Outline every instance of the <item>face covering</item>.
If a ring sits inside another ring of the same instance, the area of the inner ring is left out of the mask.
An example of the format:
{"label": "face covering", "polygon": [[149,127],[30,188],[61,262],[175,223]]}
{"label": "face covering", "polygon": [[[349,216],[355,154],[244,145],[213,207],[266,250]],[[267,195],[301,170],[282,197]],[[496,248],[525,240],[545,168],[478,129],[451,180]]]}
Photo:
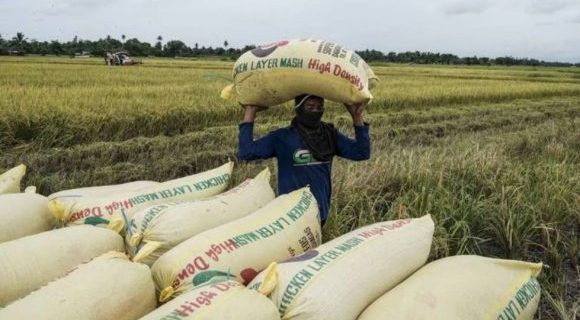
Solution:
{"label": "face covering", "polygon": [[305,109],[302,103],[309,97],[307,95],[296,108],[296,115],[292,120],[291,125],[298,133],[305,146],[312,154],[316,160],[324,162],[330,161],[336,152],[336,147],[337,131],[332,124],[323,122],[321,120],[323,112],[312,112],[305,110]]}
{"label": "face covering", "polygon": [[315,112],[307,111],[302,107],[301,107],[299,112],[297,109],[296,119],[301,125],[307,128],[311,129],[315,129],[319,127],[321,123],[321,119],[323,114],[323,112]]}

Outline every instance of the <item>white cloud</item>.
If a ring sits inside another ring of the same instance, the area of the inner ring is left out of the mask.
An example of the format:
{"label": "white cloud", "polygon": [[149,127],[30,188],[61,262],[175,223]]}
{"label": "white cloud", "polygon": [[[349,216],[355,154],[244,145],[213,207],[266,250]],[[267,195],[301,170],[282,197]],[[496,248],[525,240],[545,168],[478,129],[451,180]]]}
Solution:
{"label": "white cloud", "polygon": [[480,13],[487,9],[491,4],[487,1],[472,1],[468,2],[462,1],[453,2],[445,5],[443,7],[444,12],[448,15],[459,15],[473,13]]}
{"label": "white cloud", "polygon": [[578,3],[577,1],[565,0],[527,0],[525,8],[528,13],[533,14],[549,15],[560,12],[566,9],[577,5]]}

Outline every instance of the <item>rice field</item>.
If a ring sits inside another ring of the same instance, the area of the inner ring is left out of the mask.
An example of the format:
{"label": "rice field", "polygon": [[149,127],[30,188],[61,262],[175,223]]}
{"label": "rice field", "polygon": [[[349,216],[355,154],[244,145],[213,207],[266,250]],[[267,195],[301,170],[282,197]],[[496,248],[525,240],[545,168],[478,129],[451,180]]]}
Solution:
{"label": "rice field", "polygon": [[[365,162],[352,162],[336,158],[333,171],[333,196],[330,217],[323,234],[327,240],[366,224],[407,216],[416,217],[430,213],[437,223],[431,259],[458,254],[472,254],[544,262],[546,266],[540,280],[544,291],[537,319],[576,319],[580,313],[579,231],[580,227],[580,68],[468,67],[397,65],[377,65],[372,67],[381,80],[374,92],[375,99],[368,107],[365,119],[371,124],[372,158]],[[132,67],[106,67],[100,59],[76,59],[49,57],[0,57],[0,171],[23,162],[30,167],[24,183],[37,186],[40,193],[47,195],[63,189],[141,180],[168,180],[212,168],[236,157],[238,126],[244,111],[233,102],[220,99],[219,92],[228,82],[233,62],[213,60],[144,59],[144,65]],[[291,105],[281,105],[258,114],[257,135],[288,124],[293,115]],[[328,102],[323,120],[334,122],[342,132],[353,134],[351,119],[343,106]],[[234,183],[256,174],[266,165],[275,172],[275,161],[236,163]]]}

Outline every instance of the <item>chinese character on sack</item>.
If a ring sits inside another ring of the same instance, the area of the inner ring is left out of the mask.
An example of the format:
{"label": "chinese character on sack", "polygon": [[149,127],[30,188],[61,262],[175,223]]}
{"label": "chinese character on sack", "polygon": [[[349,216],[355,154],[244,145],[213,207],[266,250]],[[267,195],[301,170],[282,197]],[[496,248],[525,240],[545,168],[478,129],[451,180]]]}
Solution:
{"label": "chinese character on sack", "polygon": [[344,58],[346,55],[346,50],[341,46],[337,45],[334,49],[331,56],[339,58]]}
{"label": "chinese character on sack", "polygon": [[330,42],[326,42],[326,43],[323,48],[323,54],[331,55],[335,44]]}
{"label": "chinese character on sack", "polygon": [[358,67],[361,59],[359,55],[354,52],[353,51],[350,61],[351,65],[352,64],[356,67]]}

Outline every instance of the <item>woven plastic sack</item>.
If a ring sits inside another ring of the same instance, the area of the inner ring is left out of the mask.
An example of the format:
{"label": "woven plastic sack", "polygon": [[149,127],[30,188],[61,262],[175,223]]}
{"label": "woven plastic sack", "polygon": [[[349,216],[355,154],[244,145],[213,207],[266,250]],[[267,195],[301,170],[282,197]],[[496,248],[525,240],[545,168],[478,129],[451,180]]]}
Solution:
{"label": "woven plastic sack", "polygon": [[202,232],[219,226],[250,214],[274,199],[275,195],[269,183],[270,177],[269,169],[265,169],[253,179],[249,179],[231,190],[211,198],[177,204],[158,205],[136,213],[131,220],[130,229],[126,236],[126,242],[129,253],[133,256],[133,261],[145,263],[150,266],[163,254],[180,243]]}
{"label": "woven plastic sack", "polygon": [[260,46],[243,54],[235,63],[233,71],[233,83],[222,90],[222,97],[228,99],[235,98],[239,103],[263,106],[271,106],[286,102],[301,94],[313,94],[334,101],[342,103],[354,103],[367,102],[373,98],[370,89],[378,79],[368,65],[358,54],[339,45],[328,41],[308,39],[297,39]]}
{"label": "woven plastic sack", "polygon": [[12,301],[21,298],[51,281],[63,276],[78,265],[109,251],[124,251],[123,239],[115,232],[111,230],[89,226],[76,226],[74,227],[66,228],[49,231],[0,244],[0,306],[4,306]]}
{"label": "woven plastic sack", "polygon": [[467,319],[496,320],[529,320],[533,318],[538,306],[541,290],[537,278],[542,268],[542,264],[508,260],[495,259],[476,256],[455,256],[432,262],[424,267],[369,306],[358,320],[401,319],[415,320],[422,319],[459,320]]}
{"label": "woven plastic sack", "polygon": [[145,189],[113,195],[91,198],[83,198],[77,201],[63,202],[57,199],[49,202],[49,206],[55,217],[68,225],[89,224],[99,226],[108,226],[112,229],[121,232],[126,224],[136,212],[153,205],[166,203],[187,201],[206,198],[220,193],[226,189],[230,181],[234,162],[230,162],[218,168],[197,174],[160,183]]}
{"label": "woven plastic sack", "polygon": [[20,184],[22,179],[26,172],[26,165],[20,165],[7,171],[0,175],[0,194],[13,193],[20,193]]}
{"label": "woven plastic sack", "polygon": [[277,307],[283,319],[319,319],[350,320],[355,319],[363,311],[365,307],[406,278],[425,263],[429,255],[434,227],[431,217],[427,215],[421,218],[382,222],[357,229],[304,254],[279,264],[273,264],[255,278],[249,286],[269,296]]}
{"label": "woven plastic sack", "polygon": [[154,287],[149,269],[146,265],[130,262],[123,253],[114,252],[105,254],[85,264],[81,265],[69,274],[64,277],[54,281],[25,297],[9,305],[4,309],[0,310],[0,319],[32,319],[55,320],[76,320],[80,319],[95,320],[105,319],[126,320],[135,320],[148,313],[155,308],[156,304]]}
{"label": "woven plastic sack", "polygon": [[4,194],[0,195],[0,218],[3,220],[0,224],[0,243],[12,240],[50,230],[54,227],[55,222],[54,218],[48,209],[48,201],[46,197],[33,193],[17,193],[13,194]]}
{"label": "woven plastic sack", "polygon": [[247,320],[279,320],[280,318],[277,310],[271,301],[262,295],[252,290],[245,288],[240,282],[224,279],[215,278],[206,284],[199,286],[184,294],[170,301],[141,319],[142,320],[164,320],[171,319],[176,320],[180,319],[201,320],[222,320],[226,319]]}
{"label": "woven plastic sack", "polygon": [[152,266],[153,275],[160,294],[160,301],[164,302],[174,296],[206,282],[215,276],[232,275],[239,281],[246,284],[260,271],[274,261],[282,261],[318,246],[321,240],[318,205],[309,188],[305,187],[279,197],[252,214],[216,228],[201,233],[183,242],[160,257]]}
{"label": "woven plastic sack", "polygon": [[134,181],[134,182],[112,185],[77,188],[59,191],[48,196],[48,200],[55,200],[57,199],[64,203],[73,201],[77,201],[82,198],[91,197],[100,197],[109,195],[113,195],[142,190],[158,184],[158,182],[152,181]]}

